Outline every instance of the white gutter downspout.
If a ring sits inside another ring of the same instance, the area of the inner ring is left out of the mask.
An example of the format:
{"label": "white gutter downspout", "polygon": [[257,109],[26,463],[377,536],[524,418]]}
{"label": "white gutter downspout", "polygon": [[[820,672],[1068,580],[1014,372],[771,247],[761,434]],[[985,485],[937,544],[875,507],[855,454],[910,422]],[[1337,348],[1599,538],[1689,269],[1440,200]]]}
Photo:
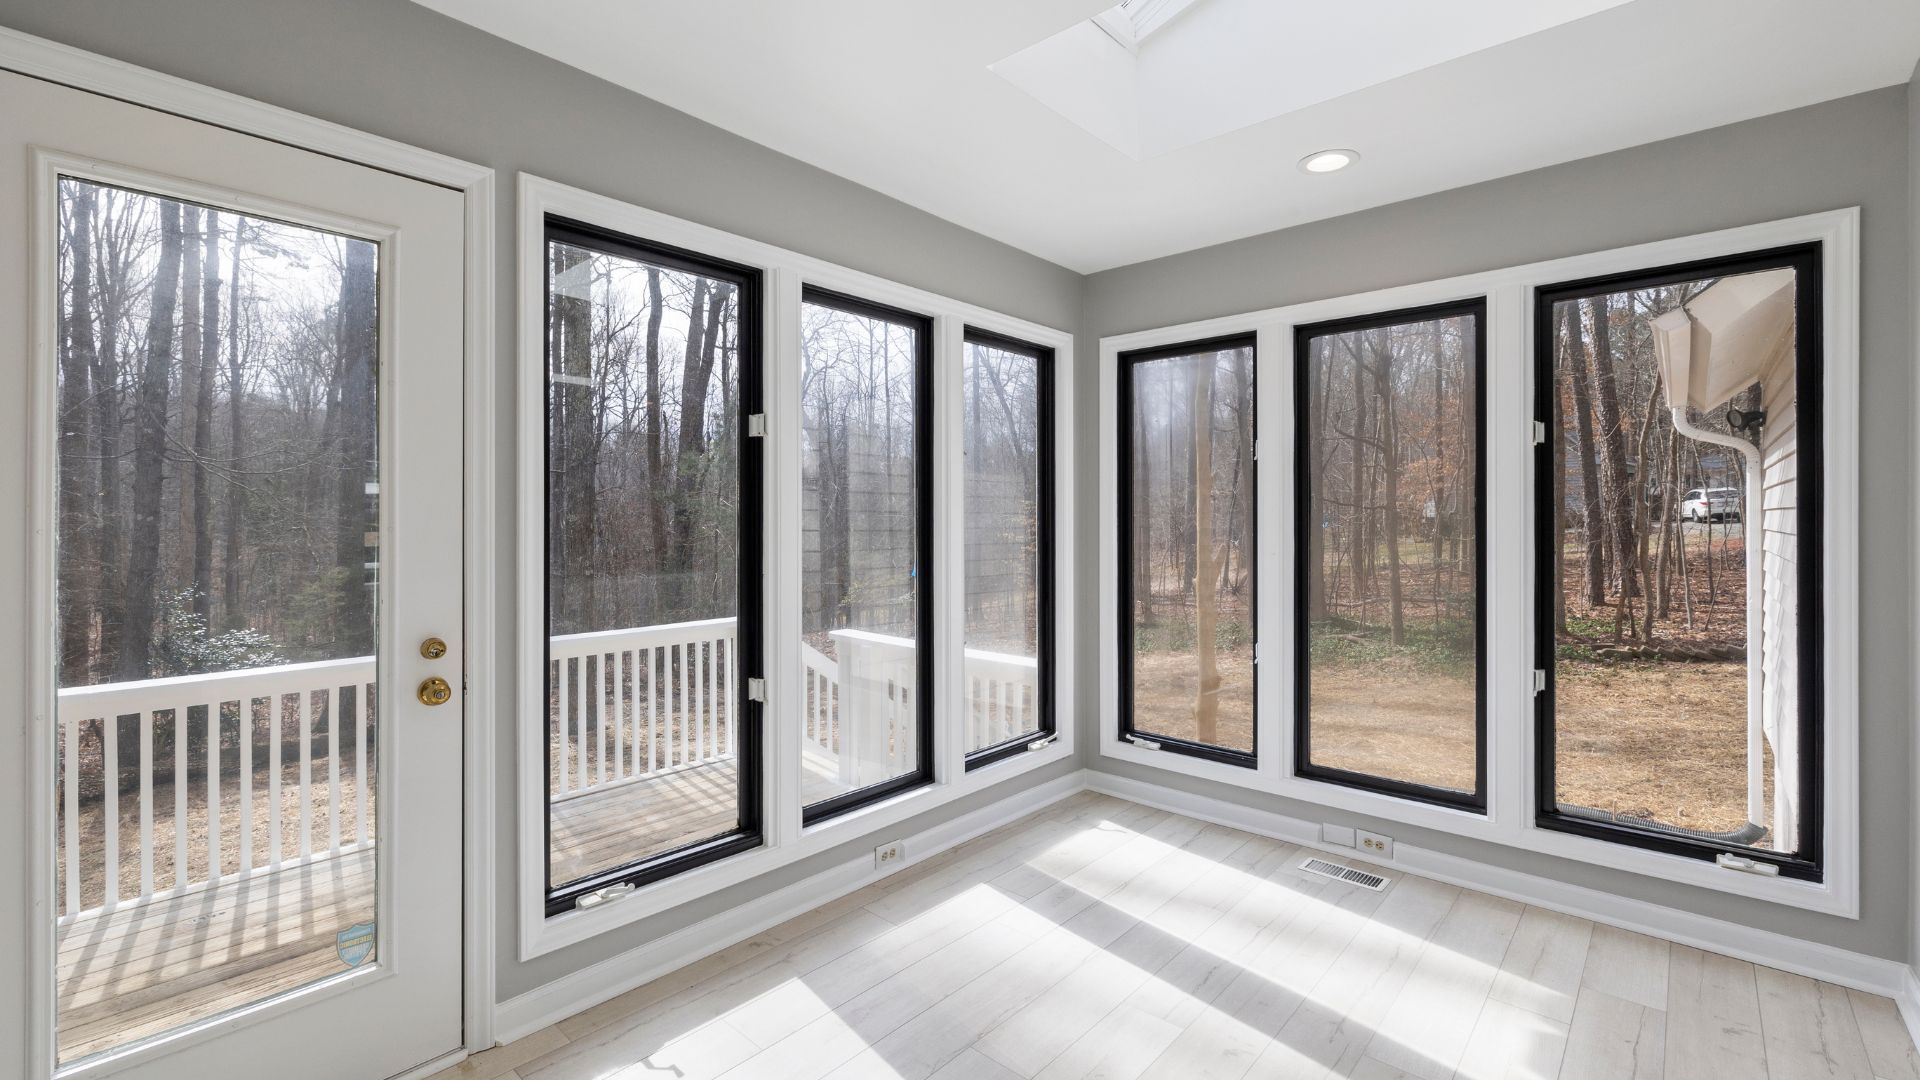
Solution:
{"label": "white gutter downspout", "polygon": [[[1760,661],[1762,626],[1761,564],[1763,483],[1760,448],[1748,440],[1694,426],[1684,405],[1670,408],[1674,429],[1695,440],[1738,450],[1745,457],[1746,497],[1742,509],[1742,522],[1746,532],[1746,583],[1747,721],[1748,822],[1764,826],[1763,667]],[[1709,524],[1711,528],[1711,501],[1708,497]]]}

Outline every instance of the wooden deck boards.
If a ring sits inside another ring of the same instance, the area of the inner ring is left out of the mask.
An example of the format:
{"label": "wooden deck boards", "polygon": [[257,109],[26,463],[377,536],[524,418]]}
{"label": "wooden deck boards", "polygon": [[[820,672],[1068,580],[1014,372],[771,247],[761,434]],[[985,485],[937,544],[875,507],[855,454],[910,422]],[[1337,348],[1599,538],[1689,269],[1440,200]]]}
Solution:
{"label": "wooden deck boards", "polygon": [[[56,961],[59,1053],[63,1063],[159,1033],[347,971],[335,936],[352,925],[372,920],[374,909],[374,851],[367,847],[276,872],[231,879],[181,897],[80,916],[58,928]],[[724,761],[556,802],[552,834],[555,881],[564,881],[639,859],[731,828],[737,819],[734,764]],[[838,792],[828,776],[810,767],[804,789],[809,800]]]}

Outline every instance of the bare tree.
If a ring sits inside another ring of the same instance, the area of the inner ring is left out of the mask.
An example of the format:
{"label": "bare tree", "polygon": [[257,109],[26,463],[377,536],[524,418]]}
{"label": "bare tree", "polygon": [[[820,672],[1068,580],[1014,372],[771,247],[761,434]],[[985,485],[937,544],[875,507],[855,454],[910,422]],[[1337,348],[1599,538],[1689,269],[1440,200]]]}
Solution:
{"label": "bare tree", "polygon": [[147,326],[146,347],[136,404],[132,518],[129,540],[126,618],[119,656],[118,677],[121,682],[149,678],[155,626],[161,534],[161,509],[169,402],[171,392],[183,241],[181,204],[165,199],[160,204],[160,242]]}

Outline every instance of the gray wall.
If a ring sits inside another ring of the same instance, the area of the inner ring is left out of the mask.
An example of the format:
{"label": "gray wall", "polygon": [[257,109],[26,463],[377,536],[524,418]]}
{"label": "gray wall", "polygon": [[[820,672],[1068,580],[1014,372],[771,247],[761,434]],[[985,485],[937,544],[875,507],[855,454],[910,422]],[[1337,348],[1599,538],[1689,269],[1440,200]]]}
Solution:
{"label": "gray wall", "polygon": [[[1857,922],[1806,913],[1395,824],[1372,823],[1406,842],[1892,959],[1908,956],[1911,841],[1908,727],[1913,713],[1911,596],[1914,478],[1913,424],[1915,336],[1909,275],[1909,90],[1892,88],[1093,275],[1089,278],[1081,333],[1097,337],[1856,205],[1862,207],[1862,567],[1865,607],[1861,615],[1863,854],[1861,918]],[[1313,820],[1365,823],[1366,818],[1221,785],[1167,778],[1103,760],[1096,767],[1123,775],[1152,776],[1177,786]],[[1078,399],[1092,407],[1095,371],[1084,367]],[[1096,635],[1094,606],[1078,612],[1083,640]],[[1096,559],[1095,530],[1083,527],[1082,561]],[[1079,434],[1083,460],[1095,460],[1092,425]]]}
{"label": "gray wall", "polygon": [[[1915,347],[1909,359],[1914,371],[1920,372],[1920,65],[1906,88],[1909,147],[1910,244],[1909,257],[1910,276],[1907,300],[1911,310]],[[1909,962],[1920,967],[1920,829],[1909,841],[1909,851],[1913,853],[1912,921]],[[1911,765],[1908,776],[1920,779],[1920,732],[1911,732],[1911,724],[1920,721],[1920,668],[1915,668],[1915,708],[1910,715]],[[1912,582],[1915,591],[1913,644],[1920,647],[1920,579]],[[1910,821],[1920,822],[1920,781],[1915,781]],[[1915,378],[1914,415],[1920,415],[1920,377]],[[1914,536],[1920,537],[1920,506],[1915,506]],[[1916,456],[1916,468],[1920,468],[1920,456]],[[1910,482],[1908,486],[1911,491],[1916,485]]]}
{"label": "gray wall", "polygon": [[[515,701],[510,632],[518,616],[511,570],[514,564],[514,174],[524,170],[1055,327],[1078,325],[1082,277],[404,0],[198,0],[190,4],[127,3],[122,0],[0,0],[2,25],[491,167],[499,173],[497,296],[499,517],[498,528],[501,701]],[[820,869],[880,842],[861,836],[836,849],[695,905],[525,964],[518,963],[514,850],[505,846],[498,861],[498,996],[503,1000]],[[498,743],[499,836],[506,842],[516,834],[511,710],[501,710]],[[978,797],[888,830],[900,836],[955,816],[984,802]],[[995,790],[1000,795],[1072,770],[1064,765]]]}

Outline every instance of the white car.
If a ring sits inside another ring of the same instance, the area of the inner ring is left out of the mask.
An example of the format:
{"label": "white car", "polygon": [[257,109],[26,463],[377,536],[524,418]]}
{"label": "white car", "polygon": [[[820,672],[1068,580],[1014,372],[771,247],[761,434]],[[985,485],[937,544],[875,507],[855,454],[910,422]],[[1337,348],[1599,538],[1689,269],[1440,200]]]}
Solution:
{"label": "white car", "polygon": [[1680,507],[1680,512],[1683,519],[1690,522],[1720,521],[1738,521],[1740,517],[1740,491],[1732,488],[1692,489],[1686,493]]}

